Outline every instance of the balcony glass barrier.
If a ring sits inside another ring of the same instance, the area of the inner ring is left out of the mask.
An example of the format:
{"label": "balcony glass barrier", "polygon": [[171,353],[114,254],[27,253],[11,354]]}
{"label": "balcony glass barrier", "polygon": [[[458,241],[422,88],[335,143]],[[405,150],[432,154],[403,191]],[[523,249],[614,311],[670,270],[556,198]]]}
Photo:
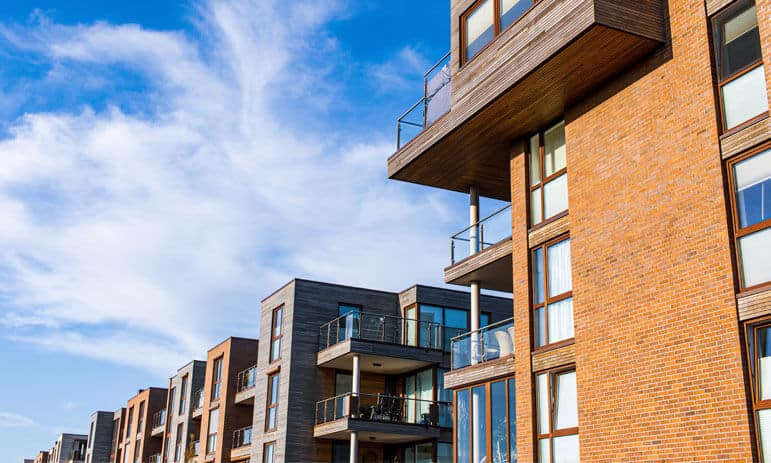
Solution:
{"label": "balcony glass barrier", "polygon": [[252,388],[256,386],[257,366],[255,365],[248,369],[240,372],[237,379],[237,392],[241,392]]}
{"label": "balcony glass barrier", "polygon": [[166,414],[167,412],[165,408],[154,413],[152,419],[152,429],[164,426],[166,421]]}
{"label": "balcony glass barrier", "polygon": [[317,402],[315,424],[318,425],[346,418],[370,421],[409,424],[415,424],[427,426],[452,426],[452,403],[446,402],[438,402],[402,397],[396,397],[383,394],[356,394],[348,393]]}
{"label": "balcony glass barrier", "polygon": [[161,454],[159,453],[155,454],[154,454],[148,457],[147,462],[150,463],[161,463]]}
{"label": "balcony glass barrier", "polygon": [[510,213],[511,205],[507,205],[501,209],[482,219],[478,223],[467,228],[456,234],[451,237],[451,264],[455,264],[460,261],[486,249],[511,236],[511,217]]}
{"label": "balcony glass barrier", "polygon": [[450,92],[451,88],[450,67],[450,53],[448,53],[424,74],[424,96],[397,119],[397,149],[399,149],[419,134],[422,130],[431,125],[450,110]]}
{"label": "balcony glass barrier", "polygon": [[193,391],[192,398],[193,410],[198,410],[203,408],[204,400],[203,388]]}
{"label": "balcony glass barrier", "polygon": [[251,444],[252,440],[252,427],[251,426],[243,428],[234,431],[233,438],[233,443],[232,448],[235,449],[247,446]]}
{"label": "balcony glass barrier", "polygon": [[319,337],[319,350],[324,350],[338,343],[351,339],[379,342],[441,350],[449,350],[449,342],[452,337],[460,334],[456,328],[445,327],[437,323],[430,322],[372,313],[349,312],[349,313],[333,320],[321,326]]}
{"label": "balcony glass barrier", "polygon": [[197,440],[193,442],[193,454],[194,456],[198,456],[199,454],[200,442],[201,441]]}
{"label": "balcony glass barrier", "polygon": [[514,353],[514,337],[513,318],[495,323],[452,339],[452,370],[505,357]]}

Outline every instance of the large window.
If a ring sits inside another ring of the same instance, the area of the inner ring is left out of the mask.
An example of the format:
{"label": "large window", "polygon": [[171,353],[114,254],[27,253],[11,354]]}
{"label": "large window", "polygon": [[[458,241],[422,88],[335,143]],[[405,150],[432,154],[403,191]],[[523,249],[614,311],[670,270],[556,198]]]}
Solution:
{"label": "large window", "polygon": [[544,131],[531,136],[528,151],[530,203],[530,225],[534,226],[568,211],[567,159],[566,154],[565,127],[564,121],[559,123]]}
{"label": "large window", "polygon": [[273,310],[272,319],[270,354],[270,361],[271,363],[281,358],[281,349],[283,334],[283,305]]}
{"label": "large window", "polygon": [[456,462],[461,463],[515,463],[517,458],[516,440],[515,380],[511,378],[476,386],[456,392]]}
{"label": "large window", "polygon": [[222,369],[223,367],[223,357],[218,357],[220,358],[215,359],[213,365],[213,375],[211,396],[211,400],[218,400],[220,396],[221,392]]}
{"label": "large window", "polygon": [[764,324],[747,327],[748,351],[749,355],[752,381],[753,401],[757,427],[760,463],[771,463],[771,325],[767,319]]}
{"label": "large window", "polygon": [[142,401],[139,406],[138,412],[137,423],[137,437],[139,438],[143,432],[144,430],[144,423],[145,419],[144,415],[145,403],[146,402]]}
{"label": "large window", "polygon": [[[451,348],[451,339],[465,333],[469,330],[470,322],[470,314],[469,310],[442,307],[425,304],[407,307],[404,311],[404,323],[405,341],[407,345],[438,349],[442,349],[448,353]],[[489,321],[489,313],[481,313],[480,318],[480,326],[485,326]]]}
{"label": "large window", "polygon": [[576,375],[575,370],[562,370],[546,372],[536,375],[537,439],[538,463],[579,463],[579,438]]}
{"label": "large window", "polygon": [[569,238],[560,238],[559,241],[545,244],[536,248],[532,251],[532,265],[534,324],[534,341],[537,348],[574,338],[573,320],[571,254]]}
{"label": "large window", "polygon": [[268,376],[268,390],[267,403],[265,427],[265,431],[275,431],[277,427],[277,417],[279,398],[280,386],[280,373],[276,373]]}
{"label": "large window", "polygon": [[348,339],[354,338],[358,338],[360,334],[360,324],[362,308],[360,306],[347,304],[338,304],[338,326],[337,330],[338,334],[338,342]]}
{"label": "large window", "polygon": [[264,443],[263,456],[263,463],[274,463],[275,453],[275,442]]}
{"label": "large window", "polygon": [[188,385],[188,375],[182,376],[180,391],[180,398],[178,414],[181,415],[186,411],[186,401]]}
{"label": "large window", "polygon": [[170,417],[173,416],[174,404],[175,402],[176,388],[172,387],[169,391],[169,402],[167,408],[167,412],[165,413],[167,416],[166,420],[167,422],[167,429],[169,429],[169,423],[171,422]]}
{"label": "large window", "polygon": [[475,56],[498,35],[526,12],[536,0],[479,0],[463,14],[460,20],[462,31],[462,54],[461,61],[463,64]]}
{"label": "large window", "polygon": [[217,409],[210,410],[209,415],[207,436],[206,447],[206,452],[207,454],[215,452],[217,443],[217,432],[219,420],[219,408],[215,408]]}
{"label": "large window", "polygon": [[714,47],[716,55],[721,111],[724,129],[729,130],[767,111],[768,103],[765,74],[762,61],[756,9],[753,0],[743,0],[714,17],[713,24]]}
{"label": "large window", "polygon": [[406,410],[408,423],[423,424],[428,425],[431,421],[431,406],[434,399],[433,378],[433,369],[429,368],[405,377],[405,395],[408,400],[406,402]]}
{"label": "large window", "polygon": [[729,166],[733,191],[733,218],[737,255],[739,262],[741,288],[751,288],[771,282],[771,148],[766,147],[763,151],[744,156],[733,162]]}
{"label": "large window", "polygon": [[183,431],[183,423],[179,423],[176,430],[175,442],[174,461],[179,462],[182,456]]}

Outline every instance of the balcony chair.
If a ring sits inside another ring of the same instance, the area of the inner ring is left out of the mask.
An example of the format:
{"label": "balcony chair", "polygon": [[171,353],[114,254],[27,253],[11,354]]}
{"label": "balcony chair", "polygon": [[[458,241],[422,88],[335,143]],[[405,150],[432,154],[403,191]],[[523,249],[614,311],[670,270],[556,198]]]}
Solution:
{"label": "balcony chair", "polygon": [[502,331],[495,331],[494,334],[499,347],[499,358],[508,356],[513,353],[513,345],[512,340],[508,332]]}

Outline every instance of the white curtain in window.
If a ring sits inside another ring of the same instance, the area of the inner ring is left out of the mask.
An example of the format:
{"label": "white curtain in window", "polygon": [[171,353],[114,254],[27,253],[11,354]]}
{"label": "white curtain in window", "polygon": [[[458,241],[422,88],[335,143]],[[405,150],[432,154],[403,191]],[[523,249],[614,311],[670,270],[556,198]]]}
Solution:
{"label": "white curtain in window", "polygon": [[490,0],[486,0],[472,13],[467,18],[466,30],[467,44],[470,44],[476,40],[485,33],[488,29],[492,27],[494,23],[494,11],[493,4]]}
{"label": "white curtain in window", "polygon": [[555,429],[565,429],[578,427],[577,389],[575,372],[571,372],[557,375],[556,379],[557,395],[556,393]]}
{"label": "white curtain in window", "polygon": [[567,174],[563,174],[544,185],[544,218],[547,219],[552,217],[568,209],[568,193]]}
{"label": "white curtain in window", "polygon": [[549,433],[550,429],[549,406],[550,401],[549,396],[548,374],[541,374],[537,376],[537,409],[538,431],[539,434]]}
{"label": "white curtain in window", "polygon": [[722,93],[726,128],[730,129],[768,110],[768,97],[766,88],[764,67],[760,66],[732,81],[722,87]]}
{"label": "white curtain in window", "polygon": [[761,451],[762,452],[761,461],[765,463],[771,462],[771,410],[758,410],[758,428]]}
{"label": "white curtain in window", "polygon": [[543,439],[539,440],[538,448],[539,458],[539,463],[550,463],[551,459],[550,454],[550,439],[546,438],[548,439]]}
{"label": "white curtain in window", "polygon": [[549,296],[552,297],[568,292],[572,290],[572,280],[571,263],[570,240],[566,240],[548,247],[548,253]]}
{"label": "white curtain in window", "polygon": [[771,357],[763,357],[759,359],[758,371],[759,393],[760,400],[767,400],[771,399]]}
{"label": "white curtain in window", "polygon": [[566,167],[565,122],[561,122],[544,133],[544,170],[547,177]]}
{"label": "white curtain in window", "polygon": [[570,435],[553,438],[553,445],[554,463],[579,463],[580,459],[579,450],[579,435]]}
{"label": "white curtain in window", "polygon": [[573,319],[573,309],[572,298],[568,298],[548,306],[548,331],[549,343],[554,343],[562,340],[569,339],[574,337]]}
{"label": "white curtain in window", "polygon": [[742,267],[742,275],[745,288],[771,281],[771,228],[765,229],[743,237],[739,241],[739,249]]}

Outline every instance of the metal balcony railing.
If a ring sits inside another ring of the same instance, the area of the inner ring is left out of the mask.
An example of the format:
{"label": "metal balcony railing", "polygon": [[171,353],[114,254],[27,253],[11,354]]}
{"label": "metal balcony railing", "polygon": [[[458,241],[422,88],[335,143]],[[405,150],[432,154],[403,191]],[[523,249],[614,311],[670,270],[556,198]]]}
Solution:
{"label": "metal balcony railing", "polygon": [[193,442],[193,452],[194,456],[198,456],[199,454],[200,442],[201,441],[197,440]]}
{"label": "metal balcony railing", "polygon": [[450,427],[452,426],[452,403],[391,396],[383,394],[346,393],[341,395],[317,402],[315,414],[315,424],[318,425],[346,418],[380,422]]}
{"label": "metal balcony railing", "polygon": [[234,431],[233,436],[233,440],[232,449],[236,449],[250,445],[252,441],[252,426],[248,426]]}
{"label": "metal balcony railing", "polygon": [[320,326],[319,343],[319,351],[324,350],[338,343],[351,339],[370,341],[448,351],[452,337],[462,334],[464,330],[455,328],[445,327],[437,323],[366,312],[351,312]]}
{"label": "metal balcony railing", "polygon": [[161,455],[159,452],[148,457],[147,462],[148,463],[161,463]]}
{"label": "metal balcony railing", "polygon": [[423,130],[432,124],[450,110],[451,77],[450,72],[450,53],[448,52],[424,74],[424,96],[414,104],[403,114],[397,119],[397,150],[413,139]]}
{"label": "metal balcony railing", "polygon": [[192,396],[192,400],[193,410],[198,410],[203,408],[204,403],[204,399],[203,388],[201,388],[193,392]]}
{"label": "metal balcony railing", "polygon": [[452,366],[453,370],[509,356],[514,353],[514,336],[513,319],[507,319],[467,333],[452,339]]}
{"label": "metal balcony railing", "polygon": [[473,255],[507,238],[511,237],[511,215],[506,213],[512,208],[510,204],[480,220],[477,224],[471,226],[459,232],[451,237],[451,264],[455,264],[460,261]]}
{"label": "metal balcony railing", "polygon": [[242,392],[254,388],[256,385],[257,370],[257,366],[255,365],[239,373],[237,379],[237,392]]}
{"label": "metal balcony railing", "polygon": [[152,417],[152,429],[164,426],[166,422],[166,417],[167,411],[165,408],[154,413]]}

